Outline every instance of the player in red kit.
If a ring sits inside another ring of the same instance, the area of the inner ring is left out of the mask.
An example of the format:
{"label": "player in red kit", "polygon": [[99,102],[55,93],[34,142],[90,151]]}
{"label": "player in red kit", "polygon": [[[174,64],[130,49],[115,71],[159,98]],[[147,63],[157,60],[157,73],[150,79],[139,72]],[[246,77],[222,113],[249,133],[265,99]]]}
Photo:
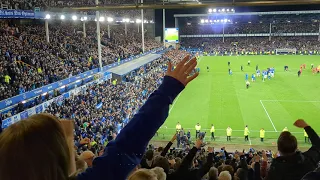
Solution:
{"label": "player in red kit", "polygon": [[312,71],[313,74],[316,74],[318,70],[316,69],[318,68],[313,68]]}

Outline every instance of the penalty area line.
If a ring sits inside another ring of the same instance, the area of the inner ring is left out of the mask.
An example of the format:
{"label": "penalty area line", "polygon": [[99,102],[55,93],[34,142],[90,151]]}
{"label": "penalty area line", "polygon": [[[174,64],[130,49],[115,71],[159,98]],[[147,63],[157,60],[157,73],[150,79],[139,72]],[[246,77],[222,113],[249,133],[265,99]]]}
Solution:
{"label": "penalty area line", "polygon": [[275,131],[278,132],[276,129],[274,124],[269,114],[261,100],[260,101],[260,102],[266,114],[269,119],[269,120],[271,123]]}
{"label": "penalty area line", "polygon": [[182,93],[182,91],[177,97],[175,101],[173,103],[169,111],[169,115],[170,114],[174,106],[178,100],[180,96]]}

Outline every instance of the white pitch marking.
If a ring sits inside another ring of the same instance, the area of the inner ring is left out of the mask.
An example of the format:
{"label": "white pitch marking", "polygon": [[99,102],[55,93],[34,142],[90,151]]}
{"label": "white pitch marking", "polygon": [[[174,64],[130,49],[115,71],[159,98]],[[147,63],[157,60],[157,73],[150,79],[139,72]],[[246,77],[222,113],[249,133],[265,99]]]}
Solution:
{"label": "white pitch marking", "polygon": [[262,106],[266,113],[266,114],[268,117],[275,131],[278,132],[275,127],[273,122],[269,114],[266,109],[261,100],[260,101],[260,102]]}

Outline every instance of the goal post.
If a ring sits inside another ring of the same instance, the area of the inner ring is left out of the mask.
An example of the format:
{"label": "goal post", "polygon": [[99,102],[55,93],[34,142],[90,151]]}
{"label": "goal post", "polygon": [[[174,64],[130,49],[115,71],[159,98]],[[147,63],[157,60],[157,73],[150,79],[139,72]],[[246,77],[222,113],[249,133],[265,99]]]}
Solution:
{"label": "goal post", "polygon": [[297,49],[295,48],[282,48],[280,49],[276,49],[276,51],[275,51],[277,55],[285,55],[290,54],[288,55],[294,54],[295,55],[297,51]]}

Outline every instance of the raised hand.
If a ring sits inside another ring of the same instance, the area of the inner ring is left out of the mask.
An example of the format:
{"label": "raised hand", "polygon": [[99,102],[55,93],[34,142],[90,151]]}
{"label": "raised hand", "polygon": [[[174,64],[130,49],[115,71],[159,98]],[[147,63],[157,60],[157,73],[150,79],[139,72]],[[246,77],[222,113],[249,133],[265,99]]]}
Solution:
{"label": "raised hand", "polygon": [[208,151],[209,153],[213,153],[214,152],[214,148],[212,147],[208,147]]}
{"label": "raised hand", "polygon": [[179,81],[185,86],[199,75],[199,73],[198,72],[189,77],[190,74],[194,69],[197,65],[197,62],[195,57],[191,59],[188,63],[186,63],[189,59],[191,57],[187,56],[176,66],[176,67],[173,71],[171,62],[168,63],[168,67],[166,75],[174,78]]}
{"label": "raised hand", "polygon": [[81,139],[80,142],[81,145],[88,144],[90,143],[90,139],[88,138],[83,138],[85,139]]}
{"label": "raised hand", "polygon": [[299,128],[304,128],[308,126],[309,126],[303,119],[299,119],[295,121],[294,126],[298,127]]}
{"label": "raised hand", "polygon": [[195,147],[198,149],[200,149],[203,141],[200,139],[198,139],[195,144]]}
{"label": "raised hand", "polygon": [[172,143],[176,140],[177,136],[177,133],[175,133],[170,142],[172,142]]}

